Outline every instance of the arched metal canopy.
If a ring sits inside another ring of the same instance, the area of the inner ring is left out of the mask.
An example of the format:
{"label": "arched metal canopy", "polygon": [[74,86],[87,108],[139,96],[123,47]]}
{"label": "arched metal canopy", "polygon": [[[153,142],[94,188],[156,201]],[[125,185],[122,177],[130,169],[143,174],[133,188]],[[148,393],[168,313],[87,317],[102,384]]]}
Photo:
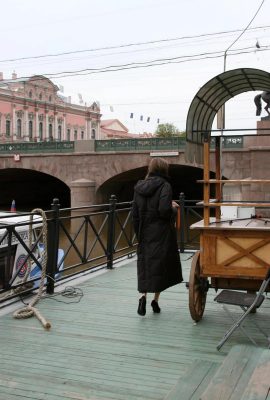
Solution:
{"label": "arched metal canopy", "polygon": [[240,68],[224,72],[209,80],[196,94],[190,106],[188,113],[186,127],[186,137],[187,141],[186,152],[186,158],[190,161],[202,162],[202,152],[203,134],[211,131],[214,118],[218,111],[228,100],[237,95],[249,91],[270,91],[270,73],[262,70],[249,68]]}

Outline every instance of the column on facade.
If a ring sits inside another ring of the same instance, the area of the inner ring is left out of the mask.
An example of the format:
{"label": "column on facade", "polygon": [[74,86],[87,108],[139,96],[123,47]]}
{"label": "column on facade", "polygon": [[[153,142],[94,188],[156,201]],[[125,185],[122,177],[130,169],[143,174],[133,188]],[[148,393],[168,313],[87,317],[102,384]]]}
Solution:
{"label": "column on facade", "polygon": [[35,114],[35,125],[34,136],[34,140],[37,140],[39,136],[39,122],[38,113],[38,109],[36,109]]}
{"label": "column on facade", "polygon": [[23,119],[23,123],[22,134],[23,140],[28,141],[29,141],[29,137],[28,120],[28,108],[26,105],[24,108]]}
{"label": "column on facade", "polygon": [[58,139],[58,135],[57,137],[58,134],[57,121],[57,114],[59,113],[55,112],[54,113],[54,127],[53,132],[54,136],[54,140],[57,140]]}
{"label": "column on facade", "polygon": [[66,115],[64,112],[63,117],[63,123],[62,136],[62,140],[64,140],[65,142],[66,138]]}
{"label": "column on facade", "polygon": [[45,110],[45,141],[49,141],[49,121],[48,110]]}
{"label": "column on facade", "polygon": [[14,103],[12,106],[12,130],[11,135],[13,136],[13,140],[16,140],[16,106]]}
{"label": "column on facade", "polygon": [[91,118],[86,118],[86,136],[87,140],[91,139]]}
{"label": "column on facade", "polygon": [[2,119],[2,114],[0,111],[0,136],[2,141],[4,136],[3,133],[2,127],[2,123],[3,117]]}
{"label": "column on facade", "polygon": [[100,120],[95,121],[97,122],[96,133],[96,139],[100,140],[101,139],[100,135],[101,137],[100,132]]}

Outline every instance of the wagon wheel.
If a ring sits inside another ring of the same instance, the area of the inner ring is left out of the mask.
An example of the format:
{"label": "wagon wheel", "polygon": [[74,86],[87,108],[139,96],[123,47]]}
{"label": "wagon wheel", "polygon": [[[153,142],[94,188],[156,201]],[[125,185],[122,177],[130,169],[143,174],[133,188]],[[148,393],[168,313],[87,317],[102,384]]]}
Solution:
{"label": "wagon wheel", "polygon": [[197,322],[201,320],[205,307],[207,292],[209,285],[208,279],[200,277],[200,253],[198,250],[193,257],[192,262],[190,273],[189,284],[189,308],[192,319]]}

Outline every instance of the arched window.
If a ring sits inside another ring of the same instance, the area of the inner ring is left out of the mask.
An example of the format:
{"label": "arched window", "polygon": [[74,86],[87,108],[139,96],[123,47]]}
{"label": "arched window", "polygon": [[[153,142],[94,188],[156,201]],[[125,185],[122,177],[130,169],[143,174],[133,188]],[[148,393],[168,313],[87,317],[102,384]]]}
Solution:
{"label": "arched window", "polygon": [[84,131],[81,131],[81,140],[85,139],[84,138]]}
{"label": "arched window", "polygon": [[29,122],[29,130],[28,128],[29,132],[29,140],[32,140],[33,138],[33,122],[31,119]]}
{"label": "arched window", "polygon": [[39,140],[42,141],[43,137],[43,124],[41,121],[39,124]]}
{"label": "arched window", "polygon": [[22,122],[20,118],[18,119],[17,120],[17,137],[21,138],[21,137],[22,131],[21,133],[22,126]]}
{"label": "arched window", "polygon": [[32,91],[30,89],[29,94],[29,98],[32,98]]}
{"label": "arched window", "polygon": [[53,141],[53,128],[52,124],[49,124],[49,140],[52,141]]}
{"label": "arched window", "polygon": [[10,130],[11,124],[10,120],[6,120],[6,137],[10,137]]}
{"label": "arched window", "polygon": [[91,134],[91,139],[95,139],[96,135],[96,133],[95,129],[92,129]]}
{"label": "arched window", "polygon": [[70,129],[67,129],[67,141],[70,141]]}
{"label": "arched window", "polygon": [[74,130],[74,140],[77,140],[77,130]]}
{"label": "arched window", "polygon": [[62,128],[61,125],[58,125],[58,140],[61,141],[62,132]]}
{"label": "arched window", "polygon": [[39,100],[42,100],[42,93],[40,93],[39,96]]}

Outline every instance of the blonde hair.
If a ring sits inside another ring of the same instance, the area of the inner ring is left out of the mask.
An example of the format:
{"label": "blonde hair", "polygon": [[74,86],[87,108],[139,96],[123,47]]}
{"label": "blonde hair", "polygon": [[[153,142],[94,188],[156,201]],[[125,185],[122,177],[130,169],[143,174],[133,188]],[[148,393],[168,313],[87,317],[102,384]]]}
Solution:
{"label": "blonde hair", "polygon": [[147,173],[146,178],[151,174],[158,174],[166,176],[168,176],[169,166],[168,162],[165,159],[157,157],[152,159],[149,164]]}

